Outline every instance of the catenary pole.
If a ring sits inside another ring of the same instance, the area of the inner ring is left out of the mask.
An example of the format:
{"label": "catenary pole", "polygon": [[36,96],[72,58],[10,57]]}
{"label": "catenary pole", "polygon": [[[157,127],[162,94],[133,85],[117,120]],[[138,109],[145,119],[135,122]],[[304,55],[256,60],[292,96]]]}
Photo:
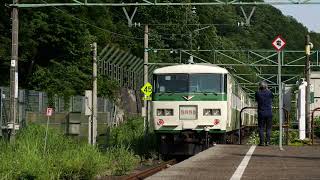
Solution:
{"label": "catenary pole", "polygon": [[[144,83],[145,85],[148,81],[148,36],[149,30],[148,25],[145,25],[144,36],[144,77]],[[145,138],[148,131],[148,113],[149,115],[148,108],[148,104],[147,100],[144,100],[144,132]]]}
{"label": "catenary pole", "polygon": [[96,144],[97,128],[97,44],[95,41],[92,45],[93,55],[93,74],[92,78],[93,80],[92,97],[92,118],[91,133],[92,137],[91,142],[92,145],[95,145]]}
{"label": "catenary pole", "polygon": [[283,128],[282,126],[283,122],[282,124],[283,108],[282,94],[282,90],[281,73],[281,51],[279,51],[278,54],[278,80],[279,96],[279,146],[280,150],[283,150],[282,143],[282,128]]}
{"label": "catenary pole", "polygon": [[306,110],[305,114],[306,116],[307,131],[307,136],[310,140],[311,138],[311,129],[310,112],[310,49],[311,51],[310,44],[310,36],[308,35],[306,35],[305,40],[306,61],[305,70],[305,76],[307,84],[306,89],[306,94],[305,92],[306,98],[306,106],[305,110]]}
{"label": "catenary pole", "polygon": [[[16,123],[17,111],[18,88],[18,37],[19,25],[18,12],[18,8],[13,6],[12,11],[12,44],[11,57],[10,78],[10,119],[8,124],[7,127],[10,132],[9,136],[10,142],[14,142],[15,141],[15,137],[16,131],[15,133],[16,126],[15,128]],[[13,4],[18,4],[18,0],[13,0]]]}

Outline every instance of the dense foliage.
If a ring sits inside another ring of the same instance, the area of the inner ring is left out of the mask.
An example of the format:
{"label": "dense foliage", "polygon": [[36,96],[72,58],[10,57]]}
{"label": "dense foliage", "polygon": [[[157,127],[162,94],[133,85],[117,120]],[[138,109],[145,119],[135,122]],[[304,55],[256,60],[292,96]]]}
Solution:
{"label": "dense foliage", "polygon": [[113,146],[123,146],[128,147],[132,150],[143,159],[148,158],[155,155],[157,151],[157,144],[155,134],[152,132],[147,133],[145,137],[144,132],[144,123],[143,118],[139,117],[132,117],[134,118],[129,118],[126,122],[122,124],[118,127],[112,128],[108,140],[108,147]]}
{"label": "dense foliage", "polygon": [[[100,50],[107,44],[121,47],[139,57],[143,57],[143,27],[128,27],[126,18],[121,8],[117,7],[46,7],[48,8],[19,9],[20,26],[19,31],[19,71],[20,75],[19,79],[20,87],[34,89],[67,96],[75,94],[83,94],[84,90],[90,88],[91,66],[90,43],[97,41]],[[133,21],[145,24],[150,24],[150,47],[158,48],[191,49],[272,49],[271,42],[276,35],[281,34],[287,41],[287,49],[296,50],[303,50],[304,44],[304,36],[307,32],[306,28],[291,17],[286,17],[278,10],[271,6],[258,6],[252,18],[251,26],[237,26],[238,22],[245,22],[240,7],[236,6],[197,6],[196,13],[192,12],[191,6],[178,7],[168,6],[166,7],[139,7]],[[0,7],[0,85],[8,85],[11,43],[11,32],[10,9],[3,4],[12,2],[10,0],[4,0]],[[156,53],[150,53],[150,61],[157,62],[179,62],[179,54],[160,51]],[[320,47],[320,35],[312,32],[311,37],[316,49]],[[213,54],[209,52],[205,53],[195,52],[199,56],[209,61],[213,60]],[[246,67],[240,67],[235,69],[237,73],[254,71]],[[207,26],[198,24],[216,24],[200,31],[194,31]],[[58,2],[54,0],[34,0],[31,2]],[[245,61],[245,54],[231,54],[237,56]],[[133,11],[133,7],[127,7],[130,16]],[[245,10],[248,14],[252,8],[245,6]],[[224,63],[231,62],[225,59],[218,59]],[[191,0],[175,0],[179,2],[188,2]],[[112,93],[108,88],[103,94]],[[298,73],[302,73],[301,69],[293,69]],[[182,61],[188,58],[185,54]]]}
{"label": "dense foliage", "polygon": [[44,146],[45,128],[37,125],[29,125],[28,127],[18,132],[17,138],[15,144],[10,144],[0,140],[0,158],[3,163],[0,164],[0,177],[3,179],[90,179],[97,175],[123,174],[134,168],[138,163],[139,160],[128,147],[119,146],[106,149],[106,151],[101,152],[96,148],[90,145],[84,143],[80,143],[64,136],[61,132],[50,129],[48,135],[47,147],[44,151]]}

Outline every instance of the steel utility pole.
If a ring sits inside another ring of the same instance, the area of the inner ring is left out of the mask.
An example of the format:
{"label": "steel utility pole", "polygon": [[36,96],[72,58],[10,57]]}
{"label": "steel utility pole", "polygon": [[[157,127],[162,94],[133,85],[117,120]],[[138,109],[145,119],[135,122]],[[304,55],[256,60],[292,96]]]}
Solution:
{"label": "steel utility pole", "polygon": [[[149,32],[148,25],[145,25],[144,36],[144,77],[144,83],[145,85],[148,81],[148,34]],[[144,133],[145,137],[148,131],[149,126],[149,122],[148,115],[149,115],[148,108],[148,102],[145,98],[144,103]]]}
{"label": "steel utility pole", "polygon": [[282,150],[283,150],[282,143],[282,127],[283,129],[282,125],[283,123],[282,124],[283,110],[283,105],[282,90],[281,67],[282,63],[281,65],[281,51],[278,51],[278,80],[279,96],[279,149]]}
{"label": "steel utility pole", "polygon": [[93,83],[92,94],[92,113],[91,130],[91,144],[94,145],[96,144],[97,130],[97,44],[95,41],[92,45],[93,57],[93,72],[92,79]]}
{"label": "steel utility pole", "polygon": [[[14,142],[15,140],[15,132],[16,126],[15,128],[16,122],[17,112],[17,108],[18,88],[18,35],[19,25],[18,12],[18,8],[13,6],[12,11],[12,47],[11,56],[10,79],[10,119],[8,125],[7,123],[7,127],[10,132],[9,136],[10,142]],[[13,0],[13,4],[18,4],[18,0]]]}
{"label": "steel utility pole", "polygon": [[305,37],[305,47],[306,57],[305,76],[307,84],[306,89],[306,109],[305,115],[306,115],[307,132],[307,136],[310,140],[311,136],[311,129],[310,112],[310,53],[311,49],[310,44],[310,37],[311,36],[307,35]]}

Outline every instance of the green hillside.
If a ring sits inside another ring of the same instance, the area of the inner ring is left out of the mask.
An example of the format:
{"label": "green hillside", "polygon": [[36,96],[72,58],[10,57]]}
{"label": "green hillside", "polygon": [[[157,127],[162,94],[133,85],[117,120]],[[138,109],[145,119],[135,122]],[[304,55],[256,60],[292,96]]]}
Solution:
{"label": "green hillside", "polygon": [[[100,50],[106,45],[110,43],[132,53],[137,56],[143,57],[143,27],[128,27],[126,19],[121,7],[61,7],[57,8],[49,7],[45,8],[20,9],[19,14],[20,19],[19,40],[19,85],[24,88],[40,90],[57,93],[65,95],[82,94],[84,90],[90,88],[91,66],[90,43],[96,41]],[[271,6],[258,6],[252,18],[251,26],[237,26],[238,22],[245,21],[239,6],[198,6],[194,14],[191,6],[179,7],[165,6],[167,7],[139,7],[133,21],[145,24],[150,24],[150,47],[158,48],[205,49],[273,49],[270,42],[280,33],[288,43],[286,49],[295,50],[304,50],[304,36],[308,33],[307,28],[293,18],[284,16],[279,10]],[[0,86],[9,84],[9,68],[11,49],[11,32],[10,9],[3,4],[12,2],[9,0],[5,0],[0,9]],[[171,54],[164,52],[150,54],[150,62],[178,62],[179,54]],[[320,46],[320,35],[311,31],[311,39],[317,50]],[[255,73],[252,69],[245,67],[237,67],[237,73]],[[212,53],[198,53],[198,56],[211,61],[213,55]],[[198,32],[193,30],[206,27],[198,24],[216,24]],[[284,70],[296,73],[302,73],[301,68],[292,70]],[[245,9],[248,14],[252,8],[246,5]],[[133,7],[127,9],[130,15],[133,11]],[[239,58],[245,59],[245,54],[239,54]],[[54,0],[48,0],[45,2],[54,2]],[[191,0],[176,0],[178,2]]]}

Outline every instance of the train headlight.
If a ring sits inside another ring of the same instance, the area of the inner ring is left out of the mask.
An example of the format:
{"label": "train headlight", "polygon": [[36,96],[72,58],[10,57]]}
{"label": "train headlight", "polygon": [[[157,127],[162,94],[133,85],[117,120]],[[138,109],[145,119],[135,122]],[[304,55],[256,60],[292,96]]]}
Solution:
{"label": "train headlight", "polygon": [[204,109],[203,111],[203,115],[206,116],[220,116],[221,114],[221,109]]}
{"label": "train headlight", "polygon": [[165,109],[165,116],[173,116],[173,109]]}
{"label": "train headlight", "polygon": [[165,110],[163,109],[157,109],[157,116],[164,116],[165,114]]}
{"label": "train headlight", "polygon": [[173,109],[157,109],[157,116],[173,116]]}
{"label": "train headlight", "polygon": [[221,114],[221,109],[212,109],[213,115],[216,116],[220,116]]}
{"label": "train headlight", "polygon": [[212,116],[212,109],[204,109],[203,114],[205,116]]}

